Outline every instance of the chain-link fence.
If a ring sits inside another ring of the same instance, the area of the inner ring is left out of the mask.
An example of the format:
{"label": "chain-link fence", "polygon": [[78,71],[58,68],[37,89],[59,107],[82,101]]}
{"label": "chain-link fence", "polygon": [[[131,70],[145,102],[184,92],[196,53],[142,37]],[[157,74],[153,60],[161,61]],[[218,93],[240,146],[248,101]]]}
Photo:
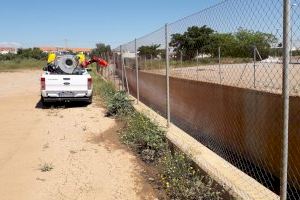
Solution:
{"label": "chain-link fence", "polygon": [[[184,130],[200,142],[233,165],[244,172],[248,176],[235,178],[250,183],[248,175],[253,178],[267,189],[278,195],[283,199],[300,199],[300,118],[300,60],[300,4],[294,4],[288,0],[226,0],[216,5],[167,25],[145,36],[122,45],[115,49],[110,59],[115,63],[111,69],[107,69],[107,76],[116,79],[115,74],[120,78],[119,88],[125,89],[139,100],[146,104]],[[272,198],[262,191],[260,187],[252,186],[258,200]],[[288,154],[288,175],[287,189],[285,191],[285,159]],[[287,129],[289,137],[289,146],[288,153],[284,154],[287,149]],[[286,68],[289,76],[288,82],[283,72]],[[288,109],[288,101],[290,113],[286,116]]]}

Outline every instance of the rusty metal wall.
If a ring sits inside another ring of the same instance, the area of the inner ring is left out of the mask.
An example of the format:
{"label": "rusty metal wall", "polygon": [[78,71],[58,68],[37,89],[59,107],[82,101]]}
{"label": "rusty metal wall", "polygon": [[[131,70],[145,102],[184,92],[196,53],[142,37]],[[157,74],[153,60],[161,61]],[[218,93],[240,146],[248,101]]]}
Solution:
{"label": "rusty metal wall", "polygon": [[[165,77],[164,75],[160,75],[144,72],[139,72],[139,83],[140,95],[140,99],[142,102],[150,107],[161,115],[165,117],[166,115],[166,84]],[[136,97],[136,72],[134,69],[126,68],[126,72],[128,81],[130,95]],[[117,73],[120,77],[121,73],[121,69],[117,69]],[[151,84],[154,83],[156,84]]]}
{"label": "rusty metal wall", "polygon": [[[178,126],[185,130],[195,138],[221,156],[247,173],[252,176],[275,192],[279,190],[279,185],[281,150],[281,139],[282,115],[282,99],[281,95],[254,90],[192,80],[170,77],[170,84],[171,114],[171,121]],[[140,70],[139,75],[141,101],[155,110],[164,116],[166,112],[166,85],[165,76],[141,71]],[[300,168],[300,156],[299,151],[300,139],[299,135],[300,131],[300,127],[299,118],[297,110],[300,106],[300,97],[291,97],[290,108],[290,146],[289,155],[290,163],[295,163],[289,167],[290,173],[299,174],[295,172]],[[135,70],[126,68],[126,71],[131,95],[136,96],[136,79]],[[296,187],[300,182],[300,176],[293,176],[290,180]]]}

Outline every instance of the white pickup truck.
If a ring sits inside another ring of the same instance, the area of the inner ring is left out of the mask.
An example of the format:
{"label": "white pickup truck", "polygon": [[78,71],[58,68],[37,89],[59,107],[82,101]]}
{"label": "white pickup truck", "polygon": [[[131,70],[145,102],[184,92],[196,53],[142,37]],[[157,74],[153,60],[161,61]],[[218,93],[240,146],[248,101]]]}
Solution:
{"label": "white pickup truck", "polygon": [[53,74],[47,71],[42,74],[41,79],[41,99],[43,104],[50,102],[65,101],[63,102],[78,101],[82,101],[90,103],[92,102],[92,79],[90,75],[87,71],[80,75]]}
{"label": "white pickup truck", "polygon": [[[41,100],[44,105],[53,102],[60,102],[81,101],[89,103],[93,102],[92,101],[92,92],[93,94],[92,78],[87,69],[81,68],[74,74],[74,64],[75,60],[70,56],[68,57],[62,58],[55,64],[51,67],[45,68],[42,74],[40,79],[41,85]],[[62,69],[65,71],[71,70],[67,73],[65,73],[60,70],[53,70],[53,68]],[[59,68],[58,65],[65,65]]]}

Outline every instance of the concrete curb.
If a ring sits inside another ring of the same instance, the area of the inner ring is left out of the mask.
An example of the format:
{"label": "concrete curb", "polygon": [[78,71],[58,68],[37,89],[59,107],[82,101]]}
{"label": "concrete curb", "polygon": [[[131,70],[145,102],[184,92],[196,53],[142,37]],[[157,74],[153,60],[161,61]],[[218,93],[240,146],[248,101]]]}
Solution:
{"label": "concrete curb", "polygon": [[[166,137],[179,149],[184,153],[190,156],[191,159],[204,171],[212,178],[226,189],[228,190],[231,195],[238,199],[269,200],[278,200],[279,196],[274,193],[267,188],[262,185],[254,179],[237,168],[200,143],[182,130],[173,124],[172,123],[168,129],[166,126],[167,120],[161,116],[144,104],[140,102],[139,104],[133,104],[136,110],[145,114],[155,122],[159,124],[162,127],[166,129],[167,133]],[[131,98],[135,100],[135,98],[131,96]]]}

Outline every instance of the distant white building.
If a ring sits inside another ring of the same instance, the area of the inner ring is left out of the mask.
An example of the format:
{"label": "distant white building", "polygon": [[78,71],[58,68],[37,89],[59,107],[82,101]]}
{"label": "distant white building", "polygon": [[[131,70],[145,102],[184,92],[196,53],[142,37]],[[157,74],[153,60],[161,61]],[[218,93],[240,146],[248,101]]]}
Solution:
{"label": "distant white building", "polygon": [[5,54],[12,53],[13,54],[17,54],[17,48],[9,47],[0,47],[0,54],[4,55]]}
{"label": "distant white building", "polygon": [[123,55],[124,58],[135,58],[135,53],[127,51],[128,52],[124,52]]}

